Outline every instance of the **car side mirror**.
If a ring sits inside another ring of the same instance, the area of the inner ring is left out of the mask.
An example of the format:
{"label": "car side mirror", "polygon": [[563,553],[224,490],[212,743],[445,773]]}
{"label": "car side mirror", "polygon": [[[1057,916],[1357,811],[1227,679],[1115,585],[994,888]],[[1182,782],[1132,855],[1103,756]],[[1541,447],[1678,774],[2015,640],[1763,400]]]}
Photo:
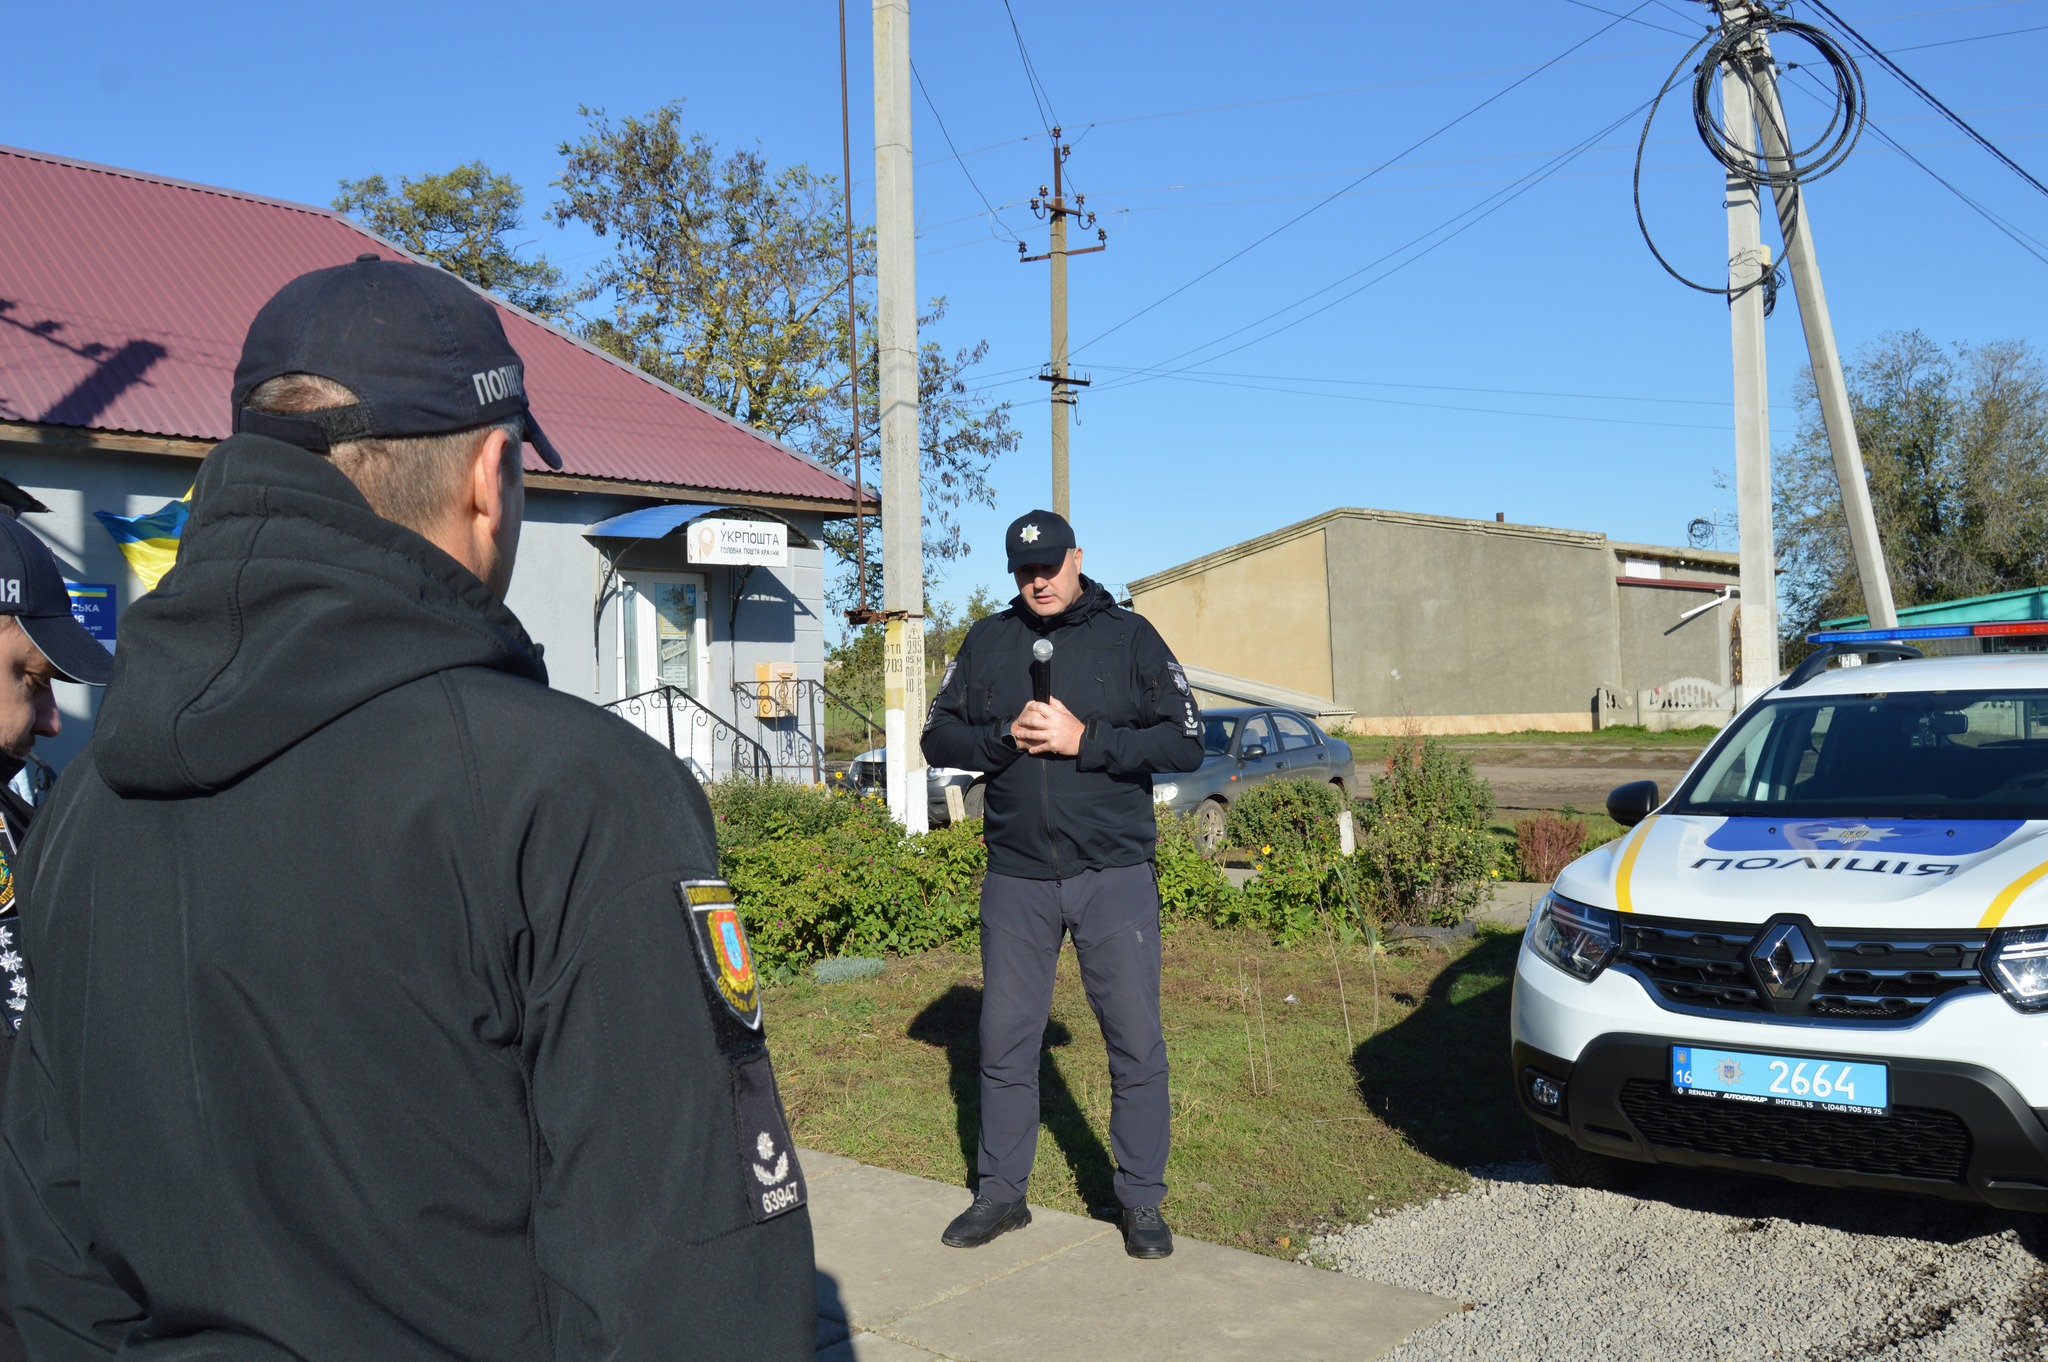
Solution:
{"label": "car side mirror", "polygon": [[1635,827],[1662,803],[1658,786],[1655,781],[1645,780],[1626,783],[1612,790],[1606,800],[1606,810],[1612,820],[1625,827]]}
{"label": "car side mirror", "polygon": [[1247,761],[1261,759],[1267,755],[1267,748],[1261,745],[1254,744],[1243,749],[1239,759]]}

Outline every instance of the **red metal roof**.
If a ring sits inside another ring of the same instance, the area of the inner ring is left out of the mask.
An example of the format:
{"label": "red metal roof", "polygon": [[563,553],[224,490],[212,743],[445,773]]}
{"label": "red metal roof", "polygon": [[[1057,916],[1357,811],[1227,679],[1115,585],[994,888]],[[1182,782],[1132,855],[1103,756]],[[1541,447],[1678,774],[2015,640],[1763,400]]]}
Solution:
{"label": "red metal roof", "polygon": [[[229,391],[246,326],[263,302],[292,277],[372,251],[393,259],[407,254],[327,210],[0,146],[0,419],[214,441],[230,434]],[[852,503],[852,483],[746,426],[494,298],[524,365],[533,411],[563,456],[567,476]],[[548,471],[528,450],[528,469]]]}

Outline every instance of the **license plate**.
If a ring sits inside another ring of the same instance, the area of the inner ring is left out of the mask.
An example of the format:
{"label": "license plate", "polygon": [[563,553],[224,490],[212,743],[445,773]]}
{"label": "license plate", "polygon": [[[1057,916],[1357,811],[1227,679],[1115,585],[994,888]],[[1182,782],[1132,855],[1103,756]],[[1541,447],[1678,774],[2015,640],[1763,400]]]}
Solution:
{"label": "license plate", "polygon": [[1673,1090],[1682,1096],[1751,1104],[1864,1115],[1882,1115],[1888,1108],[1888,1070],[1885,1064],[1673,1045],[1670,1052]]}

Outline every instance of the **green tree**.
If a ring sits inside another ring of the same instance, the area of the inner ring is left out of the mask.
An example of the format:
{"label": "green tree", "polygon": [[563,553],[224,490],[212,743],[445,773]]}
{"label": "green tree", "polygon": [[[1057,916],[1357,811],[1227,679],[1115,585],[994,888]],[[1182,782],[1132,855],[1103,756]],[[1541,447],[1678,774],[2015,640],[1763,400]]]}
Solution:
{"label": "green tree", "polygon": [[[1906,606],[2048,584],[2048,372],[2023,340],[1944,348],[1917,331],[1888,333],[1846,367],[1852,408],[1896,604]],[[1801,426],[1794,443],[1777,458],[1774,512],[1787,634],[1798,638],[1820,620],[1865,612],[1863,597],[1842,513],[1832,460],[1809,372],[1799,395]]]}
{"label": "green tree", "polygon": [[[856,324],[866,343],[857,383],[848,383],[842,190],[835,178],[801,164],[776,168],[757,150],[722,151],[705,136],[684,129],[679,102],[614,121],[601,109],[584,108],[586,135],[559,148],[566,161],[554,221],[584,224],[611,247],[587,277],[588,298],[604,300],[583,329],[587,340],[843,473],[851,474],[850,402],[856,392],[862,407],[863,478],[872,489],[877,481],[872,306],[874,250],[872,229],[857,230],[854,245]],[[964,375],[987,354],[986,343],[951,353],[928,342],[920,353],[922,474],[928,578],[967,551],[956,521],[961,506],[994,501],[987,477],[995,459],[1018,443],[1007,404],[991,404],[973,394]],[[851,524],[832,526],[827,543],[849,565],[855,555]],[[870,553],[869,600],[877,596],[878,554]],[[858,584],[843,580],[834,596],[851,602]],[[934,325],[945,313],[938,299],[922,321]]]}
{"label": "green tree", "polygon": [[543,257],[522,258],[509,238],[522,228],[523,191],[510,176],[495,172],[478,160],[444,173],[402,178],[394,191],[381,174],[341,183],[333,208],[408,250],[535,314],[557,318],[571,300],[561,289],[562,272]]}

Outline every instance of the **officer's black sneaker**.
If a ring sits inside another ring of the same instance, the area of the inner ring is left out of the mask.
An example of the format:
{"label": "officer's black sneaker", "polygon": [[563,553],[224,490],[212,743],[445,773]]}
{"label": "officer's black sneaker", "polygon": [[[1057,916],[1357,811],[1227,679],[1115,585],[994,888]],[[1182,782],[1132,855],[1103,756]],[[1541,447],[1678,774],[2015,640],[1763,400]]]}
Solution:
{"label": "officer's black sneaker", "polygon": [[1122,1210],[1120,1219],[1127,1255],[1140,1259],[1164,1259],[1173,1253],[1172,1233],[1158,1207],[1127,1207]]}
{"label": "officer's black sneaker", "polygon": [[982,1246],[1003,1233],[1029,1225],[1032,1217],[1023,1198],[1012,1202],[1000,1202],[977,1196],[969,1208],[953,1220],[942,1235],[942,1244],[952,1247],[970,1248]]}

